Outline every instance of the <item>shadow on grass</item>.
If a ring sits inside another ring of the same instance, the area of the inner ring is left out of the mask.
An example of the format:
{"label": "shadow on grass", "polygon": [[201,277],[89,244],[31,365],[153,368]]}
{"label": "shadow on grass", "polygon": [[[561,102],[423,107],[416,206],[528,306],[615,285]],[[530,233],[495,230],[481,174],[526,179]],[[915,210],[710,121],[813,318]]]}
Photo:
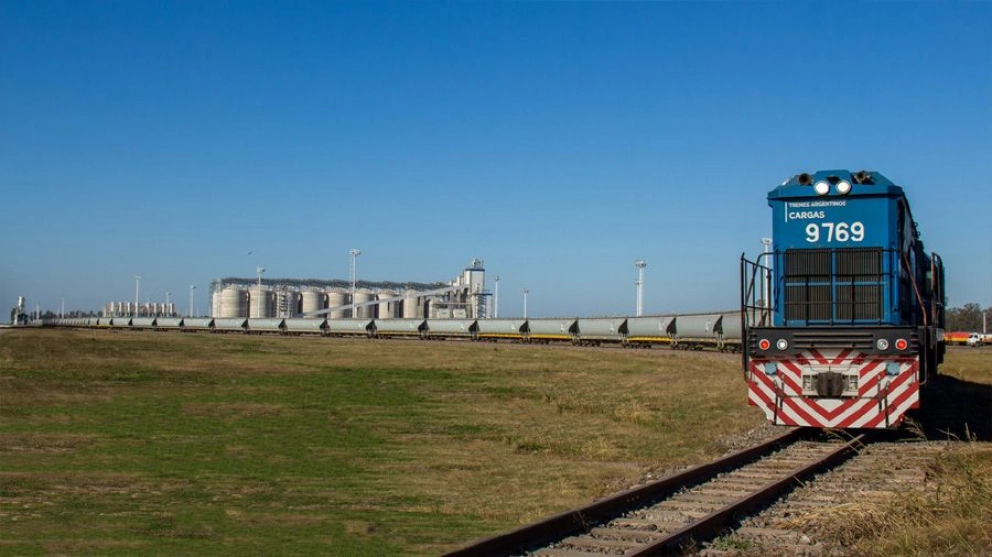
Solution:
{"label": "shadow on grass", "polygon": [[931,380],[924,388],[921,397],[922,408],[914,413],[913,419],[918,421],[928,439],[942,439],[953,437],[964,440],[992,441],[992,385],[968,382],[948,375],[939,375]]}

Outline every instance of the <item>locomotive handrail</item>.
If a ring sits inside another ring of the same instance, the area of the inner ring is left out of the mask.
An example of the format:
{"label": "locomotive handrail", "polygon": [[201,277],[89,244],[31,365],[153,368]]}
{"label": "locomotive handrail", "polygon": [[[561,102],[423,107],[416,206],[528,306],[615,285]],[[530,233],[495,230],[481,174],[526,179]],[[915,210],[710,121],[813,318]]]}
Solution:
{"label": "locomotive handrail", "polygon": [[[915,294],[921,310],[927,309],[921,294],[917,283],[915,274],[910,267],[906,252],[902,253],[901,261],[907,274],[910,278],[913,288]],[[928,318],[927,311],[921,311],[923,318],[923,326],[928,327]]]}
{"label": "locomotive handrail", "polygon": [[[901,262],[904,266],[904,270],[909,277],[921,311],[919,312],[922,316],[923,320],[923,326],[924,330],[928,330],[928,309],[921,295],[915,274],[910,267],[907,254],[906,252],[901,252]],[[920,375],[922,376],[919,381],[921,385],[925,385],[928,379],[927,374],[927,365],[922,365]],[[930,350],[928,334],[925,334],[923,340],[926,344],[926,349]]]}
{"label": "locomotive handrail", "polygon": [[754,301],[756,294],[756,285],[760,270],[764,273],[766,281],[770,281],[770,268],[758,262],[749,261],[742,253],[741,260],[741,295],[742,317],[742,331],[751,326],[766,326],[770,324],[773,305],[772,300],[765,300],[766,306],[757,305]]}
{"label": "locomotive handrail", "polygon": [[[749,330],[752,326],[772,326],[773,300],[764,300],[765,306],[759,306],[755,301],[759,273],[763,273],[765,282],[771,282],[771,268],[763,265],[758,261],[749,261],[742,252],[741,259],[741,321],[742,367],[746,381],[749,367],[749,351],[744,345],[748,342]],[[762,258],[766,254],[761,254],[758,259]],[[766,293],[765,297],[770,297]]]}
{"label": "locomotive handrail", "polygon": [[746,345],[748,334],[748,325],[746,315],[746,298],[745,294],[746,288],[746,268],[747,260],[743,251],[740,260],[740,281],[741,309],[741,337],[742,371],[744,376],[744,380],[748,381],[749,357],[749,351]]}

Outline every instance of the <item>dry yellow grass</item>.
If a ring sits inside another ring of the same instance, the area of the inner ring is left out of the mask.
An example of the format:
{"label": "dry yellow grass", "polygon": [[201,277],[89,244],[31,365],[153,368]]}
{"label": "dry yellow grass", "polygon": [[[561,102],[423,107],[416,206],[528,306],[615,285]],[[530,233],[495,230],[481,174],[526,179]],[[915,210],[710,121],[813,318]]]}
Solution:
{"label": "dry yellow grass", "polygon": [[[0,524],[14,553],[98,547],[108,554],[174,553],[195,547],[197,553],[286,550],[293,553],[378,554],[430,554],[576,505],[634,483],[649,470],[702,461],[723,450],[719,438],[762,423],[761,414],[745,405],[738,357],[718,354],[456,342],[383,341],[90,331],[20,331],[0,337],[0,498]],[[92,521],[64,521],[65,513],[103,517]]]}
{"label": "dry yellow grass", "polygon": [[[45,330],[0,335],[0,524],[6,553],[196,554],[288,552],[298,554],[432,554],[582,503],[633,484],[650,471],[707,460],[726,449],[721,439],[764,423],[761,413],[747,404],[739,357],[725,354],[446,342],[382,341],[196,334]],[[944,368],[976,381],[986,363],[978,354],[954,352]]]}
{"label": "dry yellow grass", "polygon": [[884,498],[873,498],[857,503],[828,508],[806,516],[802,522],[818,524],[826,539],[855,555],[886,557],[893,555],[928,557],[933,555],[950,556],[979,556],[992,555],[992,476],[992,446],[988,443],[965,443],[941,455],[928,472],[933,489],[925,492],[903,492]]}

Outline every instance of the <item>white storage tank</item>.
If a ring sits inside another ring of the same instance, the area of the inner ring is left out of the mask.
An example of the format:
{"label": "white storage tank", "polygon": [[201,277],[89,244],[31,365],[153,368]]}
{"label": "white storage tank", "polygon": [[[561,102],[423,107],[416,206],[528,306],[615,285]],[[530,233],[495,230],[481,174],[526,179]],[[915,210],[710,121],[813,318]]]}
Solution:
{"label": "white storage tank", "polygon": [[423,310],[421,306],[421,298],[418,291],[408,290],[405,293],[402,306],[402,317],[408,319],[424,317]]}
{"label": "white storage tank", "polygon": [[345,307],[350,301],[350,295],[343,289],[335,288],[327,291],[327,308],[340,308],[328,313],[328,318],[337,319],[343,318],[347,315],[346,311],[350,311],[350,309]]}
{"label": "white storage tank", "polygon": [[273,292],[264,289],[259,292],[258,288],[254,288],[249,291],[249,296],[250,304],[248,317],[253,318],[269,318],[273,316],[274,297]]}
{"label": "white storage tank", "polygon": [[214,306],[213,317],[220,318],[228,318],[247,317],[248,305],[248,292],[241,287],[235,286],[227,286],[220,290],[220,292],[214,294]]}
{"label": "white storage tank", "polygon": [[302,293],[302,311],[306,316],[327,308],[326,301],[327,297],[325,293],[319,290],[314,290],[304,290]]}
{"label": "white storage tank", "polygon": [[400,305],[398,300],[386,302],[382,301],[383,300],[397,296],[397,292],[392,290],[380,290],[378,293],[378,298],[380,302],[378,305],[378,319],[390,319],[400,317],[399,311],[397,311]]}
{"label": "white storage tank", "polygon": [[[355,294],[355,303],[360,304],[376,300],[376,295],[370,289],[358,289]],[[359,307],[357,307],[355,315],[359,318],[370,318],[374,317],[374,306],[370,305]]]}

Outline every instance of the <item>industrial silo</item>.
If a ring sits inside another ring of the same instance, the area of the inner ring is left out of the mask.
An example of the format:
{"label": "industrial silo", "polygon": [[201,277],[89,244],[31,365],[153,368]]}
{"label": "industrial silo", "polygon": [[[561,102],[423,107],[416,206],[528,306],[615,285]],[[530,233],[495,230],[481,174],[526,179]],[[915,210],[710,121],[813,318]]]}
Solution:
{"label": "industrial silo", "polygon": [[[355,304],[360,304],[375,301],[376,297],[375,293],[368,289],[362,289],[356,290],[355,297]],[[365,305],[356,308],[354,315],[360,318],[369,318],[373,317],[374,309],[373,305]]]}
{"label": "industrial silo", "polygon": [[326,301],[327,297],[324,291],[309,289],[302,292],[302,313],[309,316],[310,315],[327,308]]}
{"label": "industrial silo", "polygon": [[407,290],[404,295],[402,307],[402,318],[424,318],[423,308],[421,306],[421,298],[418,291],[412,290]]}
{"label": "industrial silo", "polygon": [[380,290],[378,293],[378,298],[380,302],[378,305],[378,319],[388,319],[400,317],[399,312],[397,311],[400,305],[399,300],[383,301],[397,296],[397,292],[392,290]]}
{"label": "industrial silo", "polygon": [[252,288],[249,292],[249,297],[250,303],[249,308],[250,312],[248,318],[269,318],[273,316],[274,294],[271,290],[260,290],[256,288]]}
{"label": "industrial silo", "polygon": [[220,292],[215,294],[217,301],[214,305],[215,306],[214,317],[225,318],[230,318],[247,317],[248,305],[248,293],[244,288],[237,286],[227,286],[220,290]]}
{"label": "industrial silo", "polygon": [[347,316],[346,311],[351,309],[345,307],[350,301],[350,296],[344,289],[338,288],[334,288],[327,291],[327,306],[329,309],[338,308],[328,313],[328,318],[338,319]]}

